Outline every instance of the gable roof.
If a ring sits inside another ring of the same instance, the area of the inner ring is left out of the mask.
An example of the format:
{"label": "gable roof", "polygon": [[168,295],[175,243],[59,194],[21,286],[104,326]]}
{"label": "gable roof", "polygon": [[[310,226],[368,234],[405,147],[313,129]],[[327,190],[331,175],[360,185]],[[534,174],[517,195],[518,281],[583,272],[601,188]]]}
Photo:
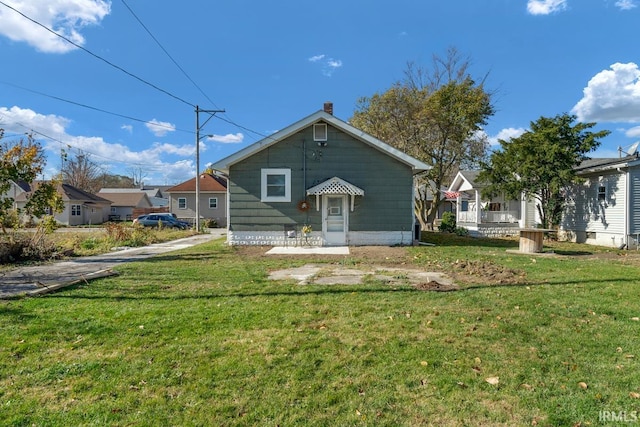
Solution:
{"label": "gable roof", "polygon": [[[200,192],[226,192],[227,188],[227,184],[224,178],[206,173],[202,173],[200,176]],[[190,192],[195,192],[196,182],[196,178],[195,177],[166,190],[167,193]]]}
{"label": "gable roof", "polygon": [[364,196],[364,190],[338,177],[333,177],[321,183],[306,190],[307,195],[339,194],[346,194]]}
{"label": "gable roof", "polygon": [[104,188],[100,189],[99,194],[102,193],[138,193],[142,192],[146,193],[148,197],[161,197],[162,195],[161,189],[158,187],[144,187],[142,188]]}
{"label": "gable roof", "polygon": [[640,164],[640,159],[637,153],[633,155],[616,158],[590,158],[583,161],[574,169],[578,174],[583,173],[597,172],[606,170],[617,169],[617,168],[633,166]]}
{"label": "gable roof", "polygon": [[466,171],[459,171],[456,175],[449,187],[448,191],[455,192],[464,191],[473,189],[481,187],[476,183],[476,181],[480,171],[476,170],[468,170]]}
{"label": "gable roof", "polygon": [[[93,203],[110,205],[111,201],[85,191],[65,183],[56,185],[56,191],[60,194],[63,201],[82,202],[89,204]],[[16,197],[16,201],[26,201],[33,191],[37,189],[39,185],[46,181],[39,181],[31,184],[31,191],[29,192],[22,193]]]}
{"label": "gable roof", "polygon": [[151,207],[152,203],[146,193],[141,191],[135,192],[116,192],[112,193],[101,190],[99,194],[104,198],[110,201],[112,206],[117,207]]}
{"label": "gable roof", "polygon": [[431,167],[420,161],[347,123],[324,111],[320,110],[279,131],[274,134],[252,144],[227,157],[220,160],[211,166],[215,169],[228,173],[231,166],[273,145],[307,127],[318,122],[325,122],[337,128],[347,134],[383,152],[393,158],[411,167],[414,174],[431,169]]}

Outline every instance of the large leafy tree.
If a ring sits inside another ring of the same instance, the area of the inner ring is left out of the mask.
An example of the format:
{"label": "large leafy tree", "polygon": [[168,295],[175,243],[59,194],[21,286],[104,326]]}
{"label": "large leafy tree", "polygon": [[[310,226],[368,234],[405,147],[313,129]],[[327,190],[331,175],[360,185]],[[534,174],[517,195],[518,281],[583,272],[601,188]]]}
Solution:
{"label": "large leafy tree", "polygon": [[[19,215],[20,211],[15,206],[15,201],[10,192],[11,187],[14,183],[25,182],[31,185],[42,172],[46,163],[41,146],[29,134],[26,139],[22,138],[17,141],[7,141],[3,139],[4,131],[0,128],[0,225],[2,232],[6,234],[5,224],[9,223],[12,216]],[[50,208],[54,211],[62,210],[62,201],[57,192],[53,182],[47,182],[40,185],[32,192],[24,208],[25,213],[38,217],[43,216]]]}
{"label": "large leafy tree", "polygon": [[470,167],[484,158],[488,144],[486,136],[480,131],[494,111],[490,93],[485,89],[483,81],[477,83],[468,72],[470,60],[461,58],[456,49],[451,48],[444,59],[435,55],[431,70],[408,64],[404,80],[395,83],[387,91],[359,99],[354,116],[349,120],[352,124],[431,166],[432,170],[416,178],[416,215],[424,226],[433,222],[439,206],[444,200],[440,191],[461,167]]}
{"label": "large leafy tree", "polygon": [[531,129],[520,136],[507,141],[500,140],[501,150],[495,151],[490,157],[490,162],[484,165],[477,179],[488,184],[483,191],[485,198],[501,194],[514,199],[519,199],[522,193],[529,199],[535,199],[542,226],[546,228],[555,227],[559,224],[564,206],[563,192],[566,187],[579,181],[574,168],[587,158],[587,154],[597,148],[600,144],[599,139],[607,136],[610,132],[606,130],[595,132],[590,131],[596,124],[576,122],[576,116],[565,113],[551,118],[541,117],[530,125]]}

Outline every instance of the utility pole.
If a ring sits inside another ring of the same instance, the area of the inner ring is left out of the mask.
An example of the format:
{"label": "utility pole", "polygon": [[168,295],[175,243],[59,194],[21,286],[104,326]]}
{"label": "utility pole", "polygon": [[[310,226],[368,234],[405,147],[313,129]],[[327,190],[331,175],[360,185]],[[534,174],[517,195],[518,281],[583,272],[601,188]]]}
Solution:
{"label": "utility pole", "polygon": [[[196,178],[195,185],[196,183],[195,194],[195,228],[198,233],[200,230],[200,161],[199,156],[200,130],[216,113],[224,113],[226,110],[201,110],[197,104],[195,110],[196,116]],[[210,115],[201,126],[200,124],[199,113],[208,113]]]}

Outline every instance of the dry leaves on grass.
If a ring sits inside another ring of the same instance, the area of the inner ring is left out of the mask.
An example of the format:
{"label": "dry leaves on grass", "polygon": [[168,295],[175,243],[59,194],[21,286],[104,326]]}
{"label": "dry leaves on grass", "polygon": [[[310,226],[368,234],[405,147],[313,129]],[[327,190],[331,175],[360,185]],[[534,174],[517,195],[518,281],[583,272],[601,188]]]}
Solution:
{"label": "dry leaves on grass", "polygon": [[485,381],[490,384],[495,386],[499,384],[499,377],[495,376],[496,377],[491,377],[485,378]]}

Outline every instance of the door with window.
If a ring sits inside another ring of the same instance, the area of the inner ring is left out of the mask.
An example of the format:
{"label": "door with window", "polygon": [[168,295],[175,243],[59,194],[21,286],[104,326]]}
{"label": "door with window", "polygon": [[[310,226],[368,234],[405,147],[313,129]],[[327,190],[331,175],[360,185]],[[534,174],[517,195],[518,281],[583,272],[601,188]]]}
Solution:
{"label": "door with window", "polygon": [[325,195],[323,198],[323,234],[327,245],[346,245],[346,235],[348,220],[348,213],[346,199],[346,195]]}

